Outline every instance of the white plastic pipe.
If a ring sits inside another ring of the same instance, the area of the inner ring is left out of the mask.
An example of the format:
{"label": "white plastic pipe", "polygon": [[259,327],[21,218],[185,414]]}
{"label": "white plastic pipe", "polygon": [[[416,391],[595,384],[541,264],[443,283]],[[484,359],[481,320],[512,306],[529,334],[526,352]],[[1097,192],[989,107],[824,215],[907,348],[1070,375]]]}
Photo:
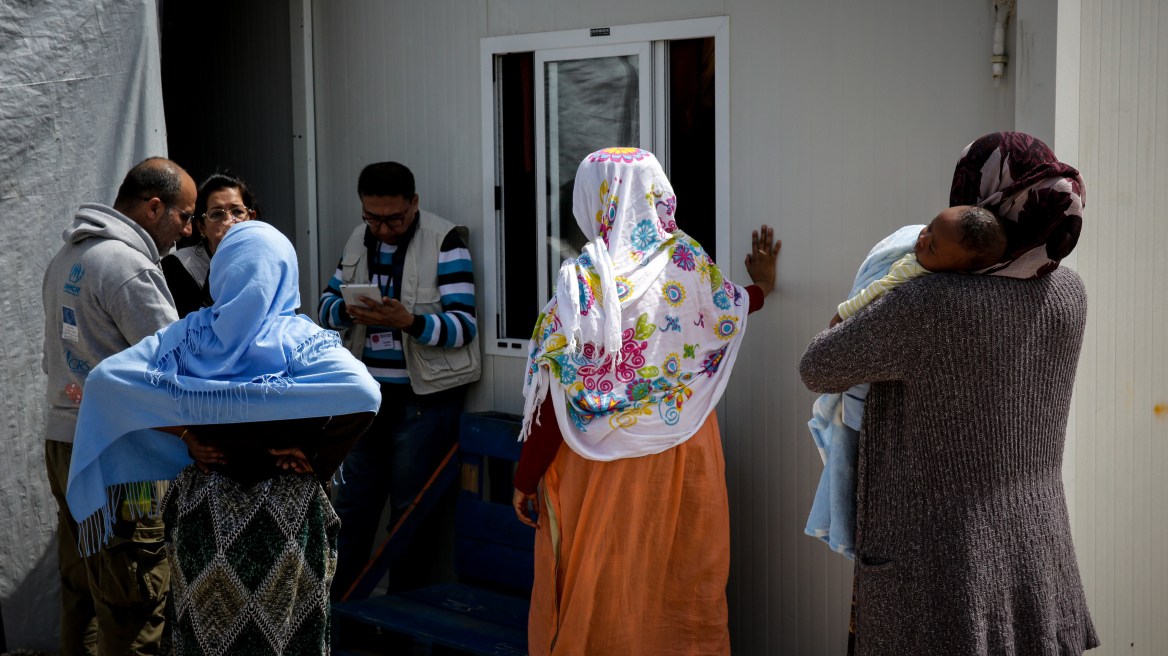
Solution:
{"label": "white plastic pipe", "polygon": [[995,23],[993,35],[993,54],[991,58],[994,86],[998,88],[1005,71],[1005,66],[1008,60],[1004,47],[1006,27],[1010,16],[1015,7],[1015,0],[997,0],[995,4]]}

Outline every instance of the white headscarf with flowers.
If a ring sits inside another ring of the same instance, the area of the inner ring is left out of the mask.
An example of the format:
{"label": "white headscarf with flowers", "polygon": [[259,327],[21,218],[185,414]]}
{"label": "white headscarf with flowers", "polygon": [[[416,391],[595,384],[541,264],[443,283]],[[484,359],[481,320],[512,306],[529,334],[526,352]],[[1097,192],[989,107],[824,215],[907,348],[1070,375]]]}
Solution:
{"label": "white headscarf with flowers", "polygon": [[529,348],[522,440],[527,436],[545,398],[551,392],[557,423],[570,448],[585,459],[608,461],[660,453],[684,442],[700,428],[725,389],[745,328],[749,303],[745,290],[725,279],[700,244],[679,230],[675,221],[676,197],[654,154],[635,148],[607,148],[585,157],[576,174],[572,213],[588,241],[579,257],[562,262],[555,296],[539,315]]}

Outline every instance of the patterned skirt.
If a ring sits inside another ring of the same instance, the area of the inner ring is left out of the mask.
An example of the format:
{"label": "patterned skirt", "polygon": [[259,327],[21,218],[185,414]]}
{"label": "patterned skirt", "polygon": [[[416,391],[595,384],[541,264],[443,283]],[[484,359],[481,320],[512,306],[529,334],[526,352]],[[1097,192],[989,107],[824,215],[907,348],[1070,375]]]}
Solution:
{"label": "patterned skirt", "polygon": [[162,511],[166,527],[166,549],[171,570],[172,607],[169,622],[177,656],[265,655],[298,654],[318,656],[328,653],[329,621],[329,590],[336,564],[339,520],[318,481],[311,475],[287,474],[268,479],[246,489],[220,473],[205,474],[192,464],[182,471],[169,488]]}

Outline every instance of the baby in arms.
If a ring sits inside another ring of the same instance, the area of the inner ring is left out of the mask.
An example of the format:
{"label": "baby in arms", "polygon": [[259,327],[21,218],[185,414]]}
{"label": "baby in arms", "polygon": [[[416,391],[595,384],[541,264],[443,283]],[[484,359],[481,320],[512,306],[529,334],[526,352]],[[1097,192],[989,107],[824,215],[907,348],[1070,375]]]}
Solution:
{"label": "baby in arms", "polygon": [[[1007,238],[1001,222],[991,211],[975,206],[957,206],[941,211],[927,227],[905,226],[876,245],[865,260],[853,284],[854,295],[839,306],[831,322],[834,327],[894,287],[921,276],[936,272],[971,272],[991,266],[1002,258],[1007,248]],[[825,464],[804,533],[824,540],[833,550],[854,558],[855,530],[855,473],[862,416],[869,385],[865,382],[839,394],[824,394],[816,401],[809,427]]]}
{"label": "baby in arms", "polygon": [[833,327],[894,287],[915,278],[935,272],[970,272],[993,265],[1004,255],[1007,247],[1007,239],[999,219],[991,211],[975,206],[955,206],[942,211],[919,234],[913,250],[895,262],[885,276],[867,286],[857,294],[839,305],[837,313],[829,324]]}

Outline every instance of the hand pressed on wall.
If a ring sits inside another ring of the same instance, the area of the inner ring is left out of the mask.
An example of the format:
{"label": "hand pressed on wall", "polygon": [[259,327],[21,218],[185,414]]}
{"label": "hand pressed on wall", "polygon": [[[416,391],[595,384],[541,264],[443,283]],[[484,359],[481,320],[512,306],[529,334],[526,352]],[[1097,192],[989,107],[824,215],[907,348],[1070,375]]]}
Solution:
{"label": "hand pressed on wall", "polygon": [[759,287],[765,297],[772,291],[775,283],[775,268],[777,257],[782,245],[781,240],[774,240],[774,230],[763,223],[760,230],[752,232],[751,250],[745,260],[747,271],[753,283]]}

